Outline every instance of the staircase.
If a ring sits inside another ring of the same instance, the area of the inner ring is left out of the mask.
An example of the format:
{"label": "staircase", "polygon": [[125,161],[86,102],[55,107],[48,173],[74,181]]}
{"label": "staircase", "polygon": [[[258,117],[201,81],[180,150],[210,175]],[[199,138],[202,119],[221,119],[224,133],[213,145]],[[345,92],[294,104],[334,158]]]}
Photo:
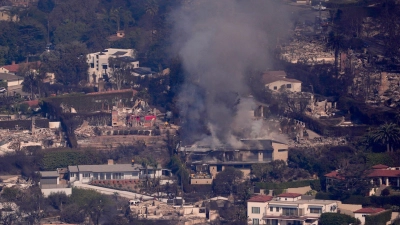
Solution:
{"label": "staircase", "polygon": [[376,190],[375,195],[377,196],[381,196],[381,194],[382,190],[383,190],[388,186],[384,185],[382,185]]}

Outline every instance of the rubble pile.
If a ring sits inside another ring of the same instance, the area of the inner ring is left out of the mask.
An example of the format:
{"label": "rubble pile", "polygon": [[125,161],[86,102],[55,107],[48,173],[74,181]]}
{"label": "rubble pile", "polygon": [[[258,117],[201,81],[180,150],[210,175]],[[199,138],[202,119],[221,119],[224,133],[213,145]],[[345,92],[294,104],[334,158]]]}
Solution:
{"label": "rubble pile", "polygon": [[28,146],[32,144],[36,146],[40,146],[45,147],[44,142],[47,141],[52,141],[52,146],[46,146],[49,147],[59,147],[61,144],[60,136],[53,130],[49,128],[36,128],[33,133],[27,130],[16,130],[0,129],[0,155],[6,152],[18,150],[23,146]]}
{"label": "rubble pile", "polygon": [[26,180],[22,178],[18,175],[14,176],[15,175],[11,175],[7,176],[0,176],[0,178],[4,181],[0,182],[0,187],[6,187],[8,188],[15,187],[19,189],[27,189],[33,185],[33,184],[32,180]]}
{"label": "rubble pile", "polygon": [[387,73],[387,89],[381,97],[382,102],[383,101],[387,101],[389,107],[395,108],[399,106],[400,106],[400,74],[398,73]]}
{"label": "rubble pile", "polygon": [[333,51],[327,50],[326,44],[320,41],[312,41],[306,40],[296,39],[289,44],[285,46],[281,46],[281,59],[293,63],[299,63],[299,62],[311,65],[318,64],[333,64],[335,59]]}
{"label": "rubble pile", "polygon": [[86,138],[96,136],[95,128],[96,129],[98,128],[95,126],[90,126],[88,121],[83,121],[83,124],[78,128],[74,131],[75,134],[78,139],[81,138]]}

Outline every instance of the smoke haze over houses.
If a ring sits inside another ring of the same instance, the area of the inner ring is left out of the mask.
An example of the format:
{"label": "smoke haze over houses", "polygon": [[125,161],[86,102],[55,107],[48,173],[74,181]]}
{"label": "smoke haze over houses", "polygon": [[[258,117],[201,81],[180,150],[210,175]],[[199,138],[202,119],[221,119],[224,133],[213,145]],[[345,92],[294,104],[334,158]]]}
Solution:
{"label": "smoke haze over houses", "polygon": [[254,104],[251,99],[242,99],[250,93],[244,75],[250,70],[264,70],[271,66],[270,61],[269,49],[275,47],[277,36],[283,35],[288,28],[288,16],[276,1],[244,0],[200,0],[194,1],[175,11],[171,16],[174,26],[173,38],[174,42],[174,49],[181,59],[186,76],[179,98],[180,115],[182,119],[182,139],[187,142],[201,141],[205,144],[213,146],[228,143],[233,146],[237,141],[236,137],[241,130],[258,130],[258,127],[252,128],[253,124],[251,120],[250,110]]}

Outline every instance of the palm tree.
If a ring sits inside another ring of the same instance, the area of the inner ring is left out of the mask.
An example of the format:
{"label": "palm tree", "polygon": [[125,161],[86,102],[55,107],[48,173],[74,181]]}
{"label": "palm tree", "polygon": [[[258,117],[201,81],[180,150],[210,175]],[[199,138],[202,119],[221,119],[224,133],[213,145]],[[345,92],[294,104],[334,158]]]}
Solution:
{"label": "palm tree", "polygon": [[396,124],[392,123],[385,123],[372,132],[372,137],[375,142],[380,142],[384,144],[386,144],[387,150],[387,152],[392,151],[393,151],[393,145],[400,142],[400,129]]}

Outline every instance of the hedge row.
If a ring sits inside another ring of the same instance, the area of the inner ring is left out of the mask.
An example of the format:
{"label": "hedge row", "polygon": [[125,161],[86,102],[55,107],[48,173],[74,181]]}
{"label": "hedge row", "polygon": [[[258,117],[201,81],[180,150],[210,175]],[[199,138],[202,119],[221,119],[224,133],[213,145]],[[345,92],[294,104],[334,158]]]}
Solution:
{"label": "hedge row", "polygon": [[367,206],[382,207],[386,205],[391,205],[400,206],[400,195],[386,196],[372,196],[368,197],[356,195],[352,195],[346,198],[342,199],[338,199],[337,196],[334,196],[328,193],[318,192],[316,195],[316,199],[331,200],[340,200],[345,204],[360,204],[364,206]]}
{"label": "hedge row", "polygon": [[319,185],[320,181],[321,180],[302,180],[300,181],[296,181],[279,183],[265,182],[260,182],[256,183],[256,186],[262,189],[272,190],[275,189],[283,189],[294,188],[310,186],[315,186]]}
{"label": "hedge row", "polygon": [[391,210],[387,210],[383,212],[376,215],[372,215],[368,216],[365,217],[365,225],[386,225],[387,221],[389,221],[391,218],[392,211]]}

